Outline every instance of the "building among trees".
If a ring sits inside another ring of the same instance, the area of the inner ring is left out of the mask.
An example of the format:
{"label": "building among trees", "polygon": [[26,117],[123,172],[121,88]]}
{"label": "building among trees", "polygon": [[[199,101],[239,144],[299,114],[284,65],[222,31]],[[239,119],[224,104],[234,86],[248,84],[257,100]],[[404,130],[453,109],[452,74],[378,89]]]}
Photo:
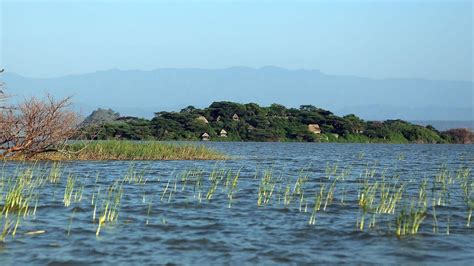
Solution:
{"label": "building among trees", "polygon": [[210,139],[210,135],[209,134],[205,132],[205,134],[204,132],[201,136],[201,140],[205,141],[209,141]]}
{"label": "building among trees", "polygon": [[321,134],[321,130],[319,125],[317,124],[308,124],[308,130],[313,133],[316,134]]}
{"label": "building among trees", "polygon": [[197,120],[202,122],[206,124],[208,124],[209,123],[207,119],[205,118],[207,117],[201,116],[200,116],[196,118]]}
{"label": "building among trees", "polygon": [[226,130],[222,129],[220,132],[220,137],[227,137],[227,133],[228,134]]}

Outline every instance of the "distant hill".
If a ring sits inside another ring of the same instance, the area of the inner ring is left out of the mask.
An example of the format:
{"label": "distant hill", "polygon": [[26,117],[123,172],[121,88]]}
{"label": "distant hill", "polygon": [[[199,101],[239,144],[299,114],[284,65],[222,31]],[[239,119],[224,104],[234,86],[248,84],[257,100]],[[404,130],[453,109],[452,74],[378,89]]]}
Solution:
{"label": "distant hill", "polygon": [[24,77],[13,73],[4,73],[2,78],[10,93],[18,95],[38,95],[46,91],[58,97],[73,95],[78,108],[86,114],[99,107],[113,109],[125,115],[152,117],[154,110],[178,110],[190,104],[200,107],[208,106],[211,102],[223,100],[238,102],[253,102],[264,105],[269,105],[276,102],[292,107],[297,107],[301,104],[310,104],[332,110],[339,115],[355,113],[365,119],[378,120],[390,119],[419,120],[473,120],[473,82],[413,79],[373,79],[349,76],[329,75],[316,70],[291,70],[275,67],[252,68],[244,67],[233,67],[222,69],[176,69],[166,68],[149,71],[131,71],[112,70],[44,79]]}
{"label": "distant hill", "polygon": [[98,109],[93,111],[90,115],[85,118],[81,124],[83,126],[95,125],[99,125],[107,123],[114,121],[119,118],[120,118],[120,114],[116,112],[111,109],[104,109],[100,108]]}

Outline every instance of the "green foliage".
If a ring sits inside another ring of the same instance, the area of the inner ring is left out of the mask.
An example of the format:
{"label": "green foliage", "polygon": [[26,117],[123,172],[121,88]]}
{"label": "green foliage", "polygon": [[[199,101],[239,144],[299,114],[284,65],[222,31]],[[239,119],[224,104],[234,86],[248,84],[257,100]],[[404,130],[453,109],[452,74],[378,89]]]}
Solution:
{"label": "green foliage", "polygon": [[[129,117],[117,119],[105,124],[98,137],[99,139],[162,140],[200,140],[203,133],[208,133],[212,141],[289,141],[322,142],[387,143],[449,143],[460,139],[448,134],[442,134],[431,126],[423,127],[400,120],[389,120],[384,122],[370,121],[365,121],[353,114],[340,117],[326,110],[310,105],[301,105],[299,109],[286,107],[278,104],[273,104],[269,107],[262,107],[254,103],[242,104],[225,101],[212,103],[209,107],[202,109],[191,106],[186,107],[179,112],[156,112],[154,118],[150,120]],[[308,124],[318,124],[321,130],[321,134],[310,132],[308,128]],[[227,138],[219,135],[223,128],[227,133]]]}

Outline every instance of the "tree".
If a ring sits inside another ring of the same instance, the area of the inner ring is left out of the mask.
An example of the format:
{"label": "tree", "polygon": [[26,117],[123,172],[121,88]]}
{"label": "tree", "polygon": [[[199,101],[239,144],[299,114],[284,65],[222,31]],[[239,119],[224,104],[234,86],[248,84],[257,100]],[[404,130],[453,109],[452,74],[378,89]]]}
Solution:
{"label": "tree", "polygon": [[40,153],[51,151],[60,151],[62,145],[75,134],[78,123],[78,116],[73,112],[66,109],[70,104],[70,97],[56,102],[52,97],[48,96],[46,101],[41,101],[34,97],[27,99],[22,103],[15,105],[8,105],[8,101],[9,97],[2,91],[0,98],[0,159],[13,156],[24,155],[28,158]]}
{"label": "tree", "polygon": [[474,143],[474,134],[470,129],[464,128],[459,128],[455,129],[451,129],[447,131],[443,132],[443,135],[448,138],[451,138],[455,143],[466,144],[470,144]]}
{"label": "tree", "polygon": [[312,105],[300,105],[300,109],[301,111],[316,112],[318,111],[318,108]]}
{"label": "tree", "polygon": [[269,108],[269,114],[273,116],[285,116],[286,114],[286,107],[280,104],[273,103]]}
{"label": "tree", "polygon": [[180,110],[181,113],[192,113],[196,111],[197,110],[194,106],[190,105]]}
{"label": "tree", "polygon": [[[283,105],[273,104],[268,107],[262,107],[254,103],[242,104],[224,101],[212,103],[209,107],[201,109],[189,106],[178,112],[157,112],[152,120],[136,123],[131,120],[120,118],[120,126],[115,122],[111,122],[104,127],[108,130],[99,137],[112,138],[117,135],[129,139],[143,139],[151,133],[154,138],[160,140],[197,140],[205,132],[209,134],[212,140],[224,140],[224,138],[218,138],[219,132],[223,129],[229,134],[225,140],[241,141],[319,141],[328,136],[331,141],[368,141],[405,143],[409,142],[426,143],[442,143],[452,141],[454,137],[446,136],[441,138],[440,133],[428,128],[418,126],[399,120],[391,120],[383,122],[365,121],[353,114],[342,117],[333,114],[329,111],[310,105],[304,105],[299,108],[287,108]],[[308,131],[308,124],[318,124],[325,136],[320,136]],[[200,116],[208,118],[208,123],[203,123],[196,119]],[[240,117],[237,121],[231,118],[235,113]],[[333,134],[338,134],[338,138],[332,138]]]}

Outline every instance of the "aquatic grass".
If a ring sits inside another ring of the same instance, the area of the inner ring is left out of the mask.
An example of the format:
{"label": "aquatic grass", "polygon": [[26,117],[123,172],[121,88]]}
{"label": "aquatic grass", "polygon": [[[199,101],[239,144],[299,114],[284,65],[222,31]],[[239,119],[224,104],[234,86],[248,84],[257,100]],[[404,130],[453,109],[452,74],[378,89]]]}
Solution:
{"label": "aquatic grass", "polygon": [[[273,177],[273,169],[269,169],[269,170],[264,171],[260,181],[258,192],[257,206],[263,206],[268,204],[272,196],[275,189],[276,183]],[[295,183],[295,187],[297,186]]]}
{"label": "aquatic grass", "polygon": [[[209,201],[213,198],[214,194],[217,190],[217,188],[221,180],[222,179],[217,178],[217,176],[215,176],[208,179],[212,182],[211,183],[208,190],[206,194],[206,199]],[[215,174],[212,171],[211,176]]]}
{"label": "aquatic grass", "polygon": [[359,193],[358,200],[358,205],[360,208],[361,212],[360,217],[361,218],[357,220],[357,227],[362,231],[364,230],[365,222],[366,215],[373,209],[373,206],[376,194],[378,189],[379,184],[378,182],[372,183],[368,183],[370,182],[366,181],[363,190]]}
{"label": "aquatic grass", "polygon": [[49,173],[48,178],[47,178],[49,182],[55,184],[60,182],[60,178],[62,175],[62,171],[61,164],[57,162],[53,162],[51,165]]}
{"label": "aquatic grass", "polygon": [[418,206],[421,204],[412,201],[409,207],[404,206],[396,218],[396,228],[397,226],[396,233],[397,237],[401,237],[407,235],[416,235],[418,232],[420,226],[427,215],[426,208],[422,206],[422,207]]}
{"label": "aquatic grass", "polygon": [[149,201],[147,212],[146,221],[146,225],[150,224],[149,223],[150,214],[152,207],[154,196],[155,194],[153,193],[150,198]]}
{"label": "aquatic grass", "polygon": [[358,194],[359,216],[356,223],[357,227],[360,231],[364,230],[366,215],[371,213],[372,217],[369,227],[374,228],[378,216],[390,214],[394,214],[398,203],[403,199],[406,183],[401,184],[399,183],[400,179],[397,175],[387,177],[385,169],[381,174],[379,178],[375,180],[375,172],[373,171],[368,172],[366,167],[366,173],[362,178]]}
{"label": "aquatic grass", "polygon": [[119,212],[119,209],[123,193],[123,182],[116,180],[113,184],[108,187],[106,197],[102,204],[102,209],[100,214],[97,228],[96,232],[96,236],[100,235],[101,228],[105,223],[117,221]]}
{"label": "aquatic grass", "polygon": [[[333,172],[332,173],[333,177],[333,181],[329,188],[326,197],[325,203],[323,209],[325,212],[329,204],[331,204],[334,198],[334,194],[336,187],[337,183],[340,181],[344,181],[346,176],[350,174],[352,168],[348,168],[341,170],[340,174],[337,174],[337,167],[335,167]],[[342,200],[343,202],[344,193],[342,196]]]}
{"label": "aquatic grass", "polygon": [[[420,185],[418,197],[412,198],[409,209],[405,204],[399,213],[396,218],[396,224],[397,228],[396,233],[397,237],[408,235],[416,235],[418,232],[420,226],[424,220],[427,216],[428,204],[428,198],[426,190],[427,186],[427,181],[425,178]],[[433,204],[433,212],[435,207]]]}
{"label": "aquatic grass", "polygon": [[160,199],[162,202],[168,190],[170,182],[171,182],[171,179],[169,179],[167,183],[165,188],[164,189],[162,193],[162,195]]}
{"label": "aquatic grass", "polygon": [[35,185],[33,173],[30,168],[18,174],[14,181],[12,179],[8,179],[6,186],[7,190],[5,194],[2,194],[3,208],[1,213],[6,217],[11,213],[20,213],[27,212],[31,202],[34,196],[34,189]]}
{"label": "aquatic grass", "polygon": [[472,212],[474,208],[474,196],[472,193],[474,186],[474,180],[471,174],[471,169],[466,167],[464,167],[458,170],[456,178],[459,182],[462,192],[463,198],[468,210],[467,213],[467,222],[466,227],[470,227],[471,220],[472,216]]}
{"label": "aquatic grass", "polygon": [[[142,217],[147,225],[153,220],[154,206],[158,204],[171,208],[184,199],[186,203],[193,201],[203,204],[222,205],[229,208],[239,205],[241,201],[235,201],[235,194],[253,200],[257,195],[257,207],[274,209],[279,208],[291,209],[296,212],[308,213],[307,225],[316,226],[317,220],[325,219],[338,212],[336,202],[340,201],[345,207],[344,215],[350,215],[350,209],[357,220],[357,231],[371,230],[376,232],[387,231],[400,238],[410,235],[417,235],[420,230],[428,231],[423,226],[427,218],[433,219],[433,233],[451,234],[456,231],[451,229],[460,224],[458,215],[446,214],[451,207],[462,208],[467,207],[467,226],[470,226],[472,211],[472,175],[468,166],[454,172],[442,166],[442,170],[421,179],[411,179],[396,172],[392,174],[386,169],[380,170],[369,164],[359,173],[351,174],[352,166],[328,165],[320,178],[311,175],[306,167],[301,169],[296,176],[278,171],[272,166],[266,169],[258,169],[257,180],[252,174],[240,169],[235,170],[217,162],[211,169],[194,167],[177,172],[173,170],[168,179],[158,176],[151,178],[147,167],[141,167],[132,162],[121,176],[112,180],[108,179],[106,175],[97,173],[94,179],[87,174],[69,171],[59,163],[37,164],[19,165],[16,170],[1,168],[0,179],[0,228],[2,241],[21,232],[25,220],[32,215],[43,215],[35,210],[46,200],[62,204],[64,212],[66,233],[70,235],[73,223],[83,219],[84,214],[76,212],[77,208],[85,208],[88,218],[92,212],[92,223],[96,236],[100,236],[106,225],[120,222],[122,201],[126,198],[127,204],[138,204],[143,211]],[[45,189],[55,189],[56,187],[63,192],[63,198],[55,200],[44,196]],[[239,193],[244,186],[246,194]],[[392,233],[392,225],[395,229]]]}
{"label": "aquatic grass", "polygon": [[3,227],[2,232],[0,236],[0,240],[3,242],[5,242],[6,237],[11,233],[11,228],[12,224],[11,220],[6,217],[3,220]]}
{"label": "aquatic grass", "polygon": [[324,193],[325,186],[323,183],[320,188],[320,192],[315,195],[315,201],[311,216],[308,223],[311,225],[315,225],[316,221],[316,216],[318,211],[320,210]]}
{"label": "aquatic grass", "polygon": [[[3,228],[1,238],[3,242],[8,235],[15,236],[18,229],[23,219],[32,214],[35,216],[39,198],[37,188],[43,186],[45,183],[45,175],[35,176],[32,168],[27,168],[25,169],[17,169],[14,174],[8,175],[2,174],[1,182],[1,188],[0,203],[2,206],[2,210],[0,214],[0,218],[3,222]],[[32,211],[33,201],[34,203],[34,207]]]}
{"label": "aquatic grass", "polygon": [[227,195],[229,200],[229,204],[228,207],[231,208],[234,197],[235,192],[237,191],[238,183],[239,178],[241,169],[239,169],[232,179],[232,181],[229,188]]}
{"label": "aquatic grass", "polygon": [[79,160],[223,160],[228,159],[225,155],[201,145],[181,144],[176,144],[157,142],[152,141],[148,142],[109,140],[108,140],[106,141],[80,142],[69,143],[64,147],[62,152],[49,152],[38,154],[30,158],[21,155],[7,158],[10,160],[37,160],[41,161],[46,160],[58,161]]}
{"label": "aquatic grass", "polygon": [[72,196],[74,192],[75,186],[75,181],[76,183],[75,177],[70,174],[69,173],[67,180],[66,186],[65,189],[63,202],[65,207],[69,207],[71,203],[72,199]]}
{"label": "aquatic grass", "polygon": [[146,183],[146,180],[145,175],[147,170],[145,168],[138,171],[136,169],[136,165],[132,163],[129,166],[127,174],[123,177],[123,182],[127,182],[129,184],[135,183],[136,184],[142,184]]}

